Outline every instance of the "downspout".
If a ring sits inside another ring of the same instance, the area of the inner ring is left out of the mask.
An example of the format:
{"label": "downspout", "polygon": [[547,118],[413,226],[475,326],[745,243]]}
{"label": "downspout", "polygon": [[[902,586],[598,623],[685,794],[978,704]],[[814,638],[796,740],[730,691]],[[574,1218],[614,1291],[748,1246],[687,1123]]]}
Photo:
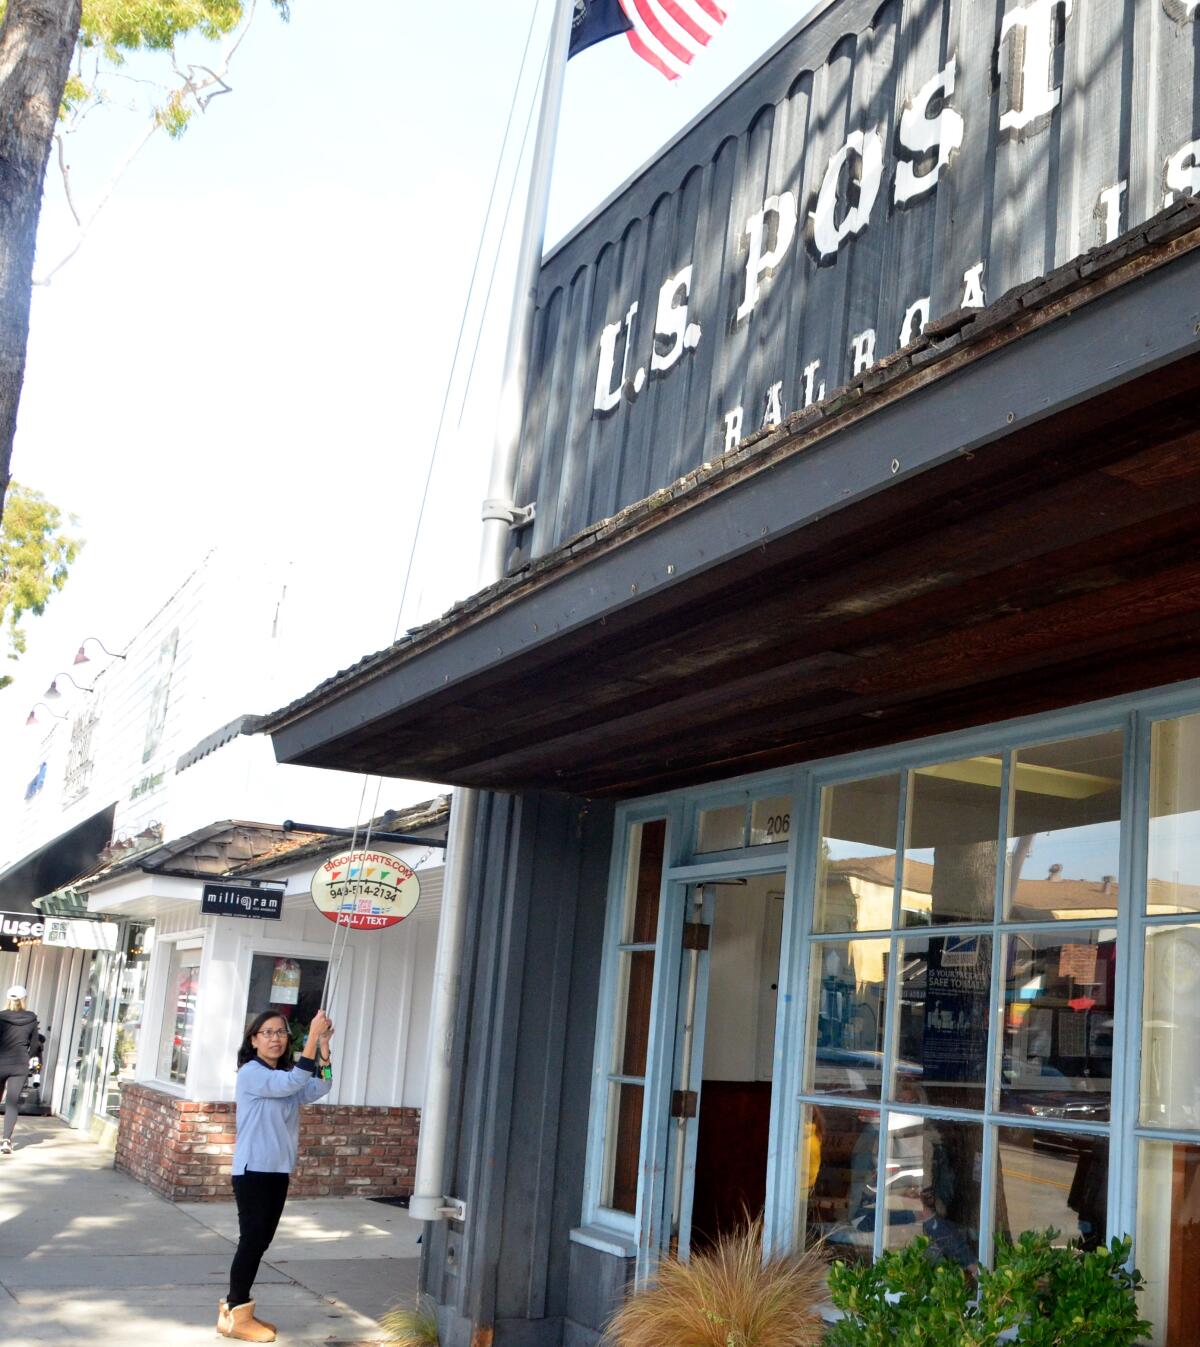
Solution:
{"label": "downspout", "polygon": [[[544,87],[529,183],[524,227],[520,246],[487,498],[484,502],[478,589],[486,588],[504,576],[511,531],[533,519],[533,506],[518,508],[514,502],[515,476],[557,127],[575,6],[574,0],[558,0],[549,41]],[[467,912],[468,888],[479,793],[470,789],[456,789],[452,796],[429,1035],[426,1080],[410,1215],[419,1220],[465,1219],[465,1203],[443,1193],[455,1022],[462,976],[461,967]]]}

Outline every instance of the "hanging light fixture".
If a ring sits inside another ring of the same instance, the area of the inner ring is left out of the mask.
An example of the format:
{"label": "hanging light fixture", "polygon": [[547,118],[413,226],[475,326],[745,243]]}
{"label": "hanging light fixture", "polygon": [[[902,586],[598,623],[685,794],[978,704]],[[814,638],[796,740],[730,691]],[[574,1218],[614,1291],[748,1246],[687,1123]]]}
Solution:
{"label": "hanging light fixture", "polygon": [[90,687],[85,687],[77,683],[69,673],[61,670],[52,680],[48,688],[43,692],[43,697],[49,700],[60,699],[63,694],[57,687],[57,681],[61,678],[66,678],[71,685],[81,692],[90,693],[95,690]]}
{"label": "hanging light fixture", "polygon": [[44,702],[38,702],[30,711],[25,722],[27,726],[32,726],[40,723],[37,716],[37,707],[43,707],[54,719],[64,720],[68,718],[65,714],[59,714],[55,712]]}
{"label": "hanging light fixture", "polygon": [[85,649],[86,645],[90,642],[96,643],[105,654],[112,658],[124,660],[126,656],[108,650],[98,638],[90,636],[85,638],[74,658],[73,665],[79,665],[90,661]]}

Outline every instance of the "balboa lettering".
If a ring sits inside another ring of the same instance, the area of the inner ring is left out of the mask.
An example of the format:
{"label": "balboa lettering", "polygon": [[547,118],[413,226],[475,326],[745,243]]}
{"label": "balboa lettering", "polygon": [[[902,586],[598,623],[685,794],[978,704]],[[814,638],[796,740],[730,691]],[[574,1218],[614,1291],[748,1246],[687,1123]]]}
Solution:
{"label": "balboa lettering", "polygon": [[[895,160],[889,174],[884,132],[878,125],[854,129],[830,156],[805,212],[795,190],[770,195],[743,223],[744,260],[736,280],[733,328],[750,321],[766,289],[787,264],[829,267],[887,208],[903,210],[931,195],[954,169],[954,159],[964,142],[967,115],[954,105],[960,90],[957,58],[953,56],[931,74],[899,112],[894,134]],[[1001,22],[994,72],[1000,91],[995,114],[998,137],[1023,139],[1046,131],[1061,109],[1063,92],[1055,61],[1078,0],[1033,0],[1006,13]],[[650,376],[663,377],[700,344],[704,332],[688,311],[698,264],[691,263],[664,280],[658,293],[649,366],[629,369],[640,305],[635,301],[601,330],[592,413],[605,417],[638,397]],[[881,336],[873,326],[851,333],[845,357],[852,378],[874,365],[889,340],[901,348],[917,338],[930,317],[931,296],[915,295],[907,302],[898,331]],[[1162,173],[1162,205],[1168,206],[1179,196],[1200,194],[1200,138],[1180,145],[1166,160]],[[1094,206],[1101,242],[1110,242],[1121,233],[1126,180],[1103,187]],[[805,408],[826,395],[825,364],[832,354],[812,352],[800,362],[796,402]],[[960,308],[981,308],[988,301],[984,261],[977,261],[961,277]],[[758,424],[765,428],[783,422],[789,396],[781,380],[770,385]],[[721,434],[724,450],[733,449],[747,431],[743,406],[725,412]],[[1159,20],[1192,25],[1200,5],[1196,0],[1164,0]]]}

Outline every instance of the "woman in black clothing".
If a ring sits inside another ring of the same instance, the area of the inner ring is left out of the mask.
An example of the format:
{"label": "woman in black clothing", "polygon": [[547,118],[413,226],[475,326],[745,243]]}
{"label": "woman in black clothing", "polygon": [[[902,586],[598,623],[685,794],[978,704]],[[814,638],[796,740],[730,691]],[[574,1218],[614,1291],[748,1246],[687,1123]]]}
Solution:
{"label": "woman in black clothing", "polygon": [[0,1092],[4,1097],[4,1113],[3,1136],[0,1140],[0,1155],[11,1155],[13,1148],[12,1139],[18,1116],[18,1103],[28,1075],[38,1032],[37,1016],[26,1007],[27,992],[24,986],[17,984],[8,989],[5,1009],[0,1012]]}

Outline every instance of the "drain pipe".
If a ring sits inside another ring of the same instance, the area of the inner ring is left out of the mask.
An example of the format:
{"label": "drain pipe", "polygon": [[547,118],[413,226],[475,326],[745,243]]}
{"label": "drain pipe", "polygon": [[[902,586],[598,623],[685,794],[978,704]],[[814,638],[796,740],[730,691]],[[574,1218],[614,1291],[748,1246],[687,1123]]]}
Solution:
{"label": "drain pipe", "polygon": [[[518,508],[513,501],[515,474],[558,119],[576,0],[558,0],[550,35],[544,88],[529,184],[524,229],[520,246],[487,500],[483,504],[483,531],[478,582],[480,590],[503,578],[511,530],[532,520],[532,506]],[[462,976],[461,965],[467,910],[469,873],[479,798],[476,790],[456,789],[452,797],[429,1036],[426,1079],[410,1215],[419,1220],[466,1219],[465,1203],[443,1193],[454,1030]]]}

